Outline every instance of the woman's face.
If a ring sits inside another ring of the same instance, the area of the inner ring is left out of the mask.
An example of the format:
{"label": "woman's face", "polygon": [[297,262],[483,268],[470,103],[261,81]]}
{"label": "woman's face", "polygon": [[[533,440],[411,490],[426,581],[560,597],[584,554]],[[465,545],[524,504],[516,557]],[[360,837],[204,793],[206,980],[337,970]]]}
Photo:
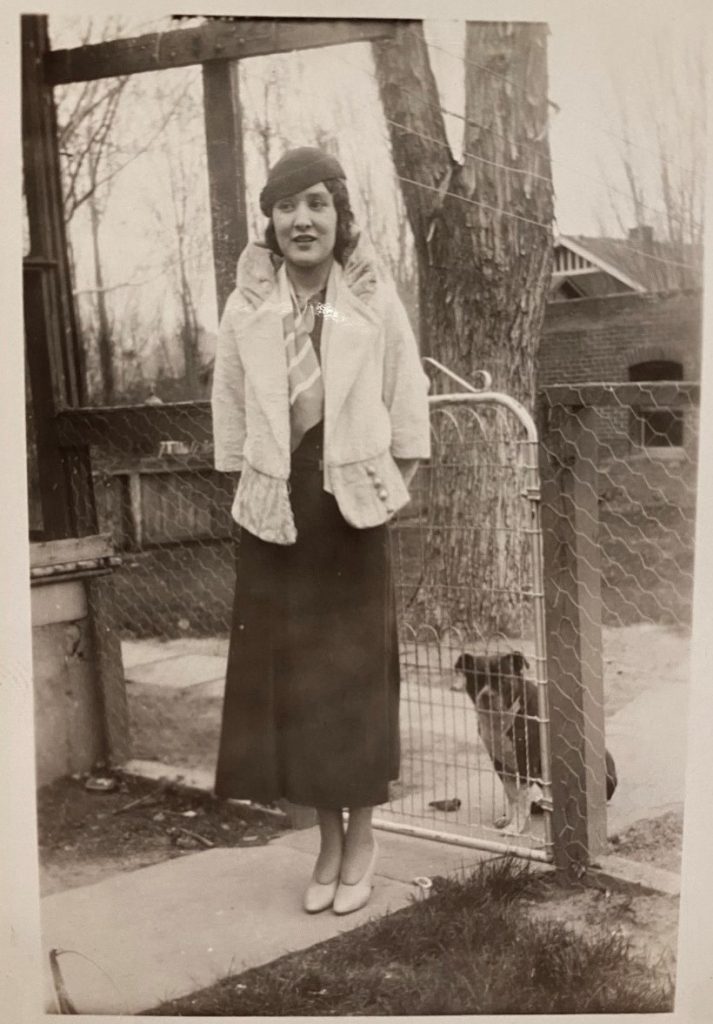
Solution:
{"label": "woman's face", "polygon": [[331,194],[325,184],[321,182],[293,195],[279,200],[272,209],[272,220],[278,245],[288,263],[305,268],[319,267],[332,257],[336,238],[337,214]]}

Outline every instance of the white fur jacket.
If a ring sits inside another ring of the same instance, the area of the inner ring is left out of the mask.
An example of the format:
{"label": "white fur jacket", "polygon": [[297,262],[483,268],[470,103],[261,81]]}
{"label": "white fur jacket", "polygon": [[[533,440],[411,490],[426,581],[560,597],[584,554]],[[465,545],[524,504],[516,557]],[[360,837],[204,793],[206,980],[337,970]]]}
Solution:
{"label": "white fur jacket", "polygon": [[[346,521],[360,529],[384,523],[409,500],[408,491],[395,459],[412,460],[429,458],[430,444],[427,378],[421,367],[417,346],[404,310],[394,290],[378,278],[373,258],[362,241],[358,241],[343,269],[335,261],[328,281],[320,349],[325,395],[324,426],[324,489],[333,494]],[[266,247],[253,243],[245,248],[238,261],[237,286],[227,301],[218,336],[212,392],[212,404],[216,469],[226,472],[240,471],[241,477],[231,512],[235,520],[261,539],[282,545],[296,542],[296,531],[289,499],[290,447],[288,384],[282,322],[284,314],[276,278],[280,262]]]}

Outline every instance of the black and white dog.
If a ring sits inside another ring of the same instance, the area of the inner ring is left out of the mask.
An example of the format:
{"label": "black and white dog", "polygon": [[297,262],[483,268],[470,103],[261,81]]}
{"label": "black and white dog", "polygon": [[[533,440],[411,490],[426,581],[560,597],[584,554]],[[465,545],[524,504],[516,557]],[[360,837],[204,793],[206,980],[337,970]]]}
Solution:
{"label": "black and white dog", "polygon": [[[455,670],[465,678],[465,689],[476,707],[479,734],[503,785],[508,804],[507,816],[495,820],[495,827],[521,833],[527,829],[531,810],[530,785],[541,777],[542,767],[538,714],[537,685],[524,677],[523,669],[529,665],[521,652],[515,651],[504,655],[480,656],[464,653],[456,661]],[[606,750],[606,786],[607,800],[611,799],[617,784],[615,765],[610,753]]]}

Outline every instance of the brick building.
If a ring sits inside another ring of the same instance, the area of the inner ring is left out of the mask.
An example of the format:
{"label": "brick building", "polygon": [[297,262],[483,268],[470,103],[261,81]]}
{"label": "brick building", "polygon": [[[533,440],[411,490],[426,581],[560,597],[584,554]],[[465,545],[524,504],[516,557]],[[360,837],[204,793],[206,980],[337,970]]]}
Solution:
{"label": "brick building", "polygon": [[[700,380],[702,295],[699,271],[700,253],[690,251],[690,266],[682,266],[664,243],[654,243],[650,230],[642,234],[631,233],[628,240],[575,238],[560,238],[556,245],[552,287],[540,349],[538,369],[538,385],[570,383],[670,381],[696,381]],[[601,410],[600,439],[618,451],[634,450],[639,447],[666,449],[695,448],[695,409],[687,414],[643,405],[633,416],[630,410]]]}

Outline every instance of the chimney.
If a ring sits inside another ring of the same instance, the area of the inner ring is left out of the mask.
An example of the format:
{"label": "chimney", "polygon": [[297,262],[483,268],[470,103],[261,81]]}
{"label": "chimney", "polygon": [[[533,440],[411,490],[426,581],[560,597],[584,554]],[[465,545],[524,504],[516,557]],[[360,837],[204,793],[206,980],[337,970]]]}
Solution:
{"label": "chimney", "polygon": [[629,241],[638,248],[648,252],[652,250],[654,238],[653,231],[653,227],[649,225],[638,225],[629,230]]}

